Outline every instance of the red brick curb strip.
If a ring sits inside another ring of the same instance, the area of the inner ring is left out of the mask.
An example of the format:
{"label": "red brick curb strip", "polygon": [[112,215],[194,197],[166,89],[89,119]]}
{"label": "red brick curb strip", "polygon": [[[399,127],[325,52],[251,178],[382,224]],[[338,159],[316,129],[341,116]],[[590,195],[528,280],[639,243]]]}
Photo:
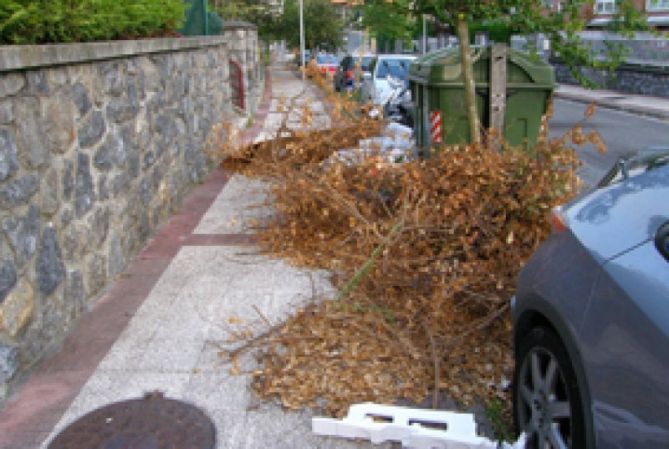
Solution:
{"label": "red brick curb strip", "polygon": [[[39,364],[28,379],[8,401],[0,412],[0,449],[38,449],[50,433],[147,296],[182,246],[233,245],[252,244],[256,242],[255,236],[238,234],[216,235],[191,234],[203,216],[229,180],[229,176],[221,169],[217,169],[208,176],[203,184],[194,188],[184,201],[180,212],[173,216],[148,243],[145,248],[110,287],[90,311],[83,315],[74,329],[65,340],[60,350]],[[271,82],[267,71],[264,94],[256,119],[256,126],[244,132],[244,138],[252,141],[261,129],[267,113],[271,96]]]}

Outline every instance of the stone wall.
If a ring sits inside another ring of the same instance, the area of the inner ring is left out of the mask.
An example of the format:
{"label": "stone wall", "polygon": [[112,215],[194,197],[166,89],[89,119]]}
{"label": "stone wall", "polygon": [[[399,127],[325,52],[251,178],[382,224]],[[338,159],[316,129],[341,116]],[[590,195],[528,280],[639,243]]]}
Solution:
{"label": "stone wall", "polygon": [[0,47],[0,403],[6,395],[8,386],[45,354],[60,343],[73,324],[141,248],[157,227],[176,211],[189,187],[203,178],[213,164],[204,149],[212,132],[223,132],[217,124],[235,118],[229,100],[229,48],[247,47],[244,68],[249,76],[250,89],[259,91],[257,73],[261,73],[258,58],[247,49],[258,47],[255,30],[247,27],[241,39],[231,44],[226,36],[46,46]]}
{"label": "stone wall", "polygon": [[260,52],[258,39],[256,30],[254,26],[244,22],[226,22],[224,28],[224,35],[229,43],[230,58],[241,65],[244,74],[245,100],[245,109],[250,110],[255,110],[258,102],[262,95],[262,88],[264,84],[264,74],[262,65],[251,63],[260,59]]}
{"label": "stone wall", "polygon": [[[655,66],[646,66],[630,64],[625,64],[612,73],[606,71],[584,70],[584,73],[600,85],[602,88],[625,93],[663,97],[669,97],[669,67]],[[555,63],[556,74],[556,78],[559,83],[576,84],[568,69],[561,63]]]}

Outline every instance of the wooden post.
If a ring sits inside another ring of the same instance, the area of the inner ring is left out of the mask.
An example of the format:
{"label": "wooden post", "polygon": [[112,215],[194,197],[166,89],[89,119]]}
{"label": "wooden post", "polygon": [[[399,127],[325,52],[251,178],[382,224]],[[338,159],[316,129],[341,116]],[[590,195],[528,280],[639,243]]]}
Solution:
{"label": "wooden post", "polygon": [[494,149],[501,152],[502,140],[504,136],[504,122],[506,107],[507,67],[507,54],[508,48],[506,44],[495,43],[491,48],[490,69],[489,109],[490,125],[490,129],[495,129],[499,138],[491,142]]}

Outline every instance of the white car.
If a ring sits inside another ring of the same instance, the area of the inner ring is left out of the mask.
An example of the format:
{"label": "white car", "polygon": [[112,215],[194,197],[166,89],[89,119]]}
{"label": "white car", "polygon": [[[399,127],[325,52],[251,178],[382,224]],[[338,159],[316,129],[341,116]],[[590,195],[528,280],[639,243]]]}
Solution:
{"label": "white car", "polygon": [[389,82],[389,78],[406,82],[408,77],[409,68],[411,64],[416,58],[416,56],[399,54],[389,54],[385,55],[378,55],[372,63],[370,67],[370,73],[365,73],[363,82],[361,88],[361,99],[366,102],[369,101],[376,105],[383,106],[391,96],[394,89]]}

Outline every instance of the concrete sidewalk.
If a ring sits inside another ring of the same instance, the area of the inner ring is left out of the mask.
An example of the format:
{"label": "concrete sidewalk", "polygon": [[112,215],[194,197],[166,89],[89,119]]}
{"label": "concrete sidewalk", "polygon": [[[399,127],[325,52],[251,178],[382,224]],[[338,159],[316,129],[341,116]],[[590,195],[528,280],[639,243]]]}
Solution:
{"label": "concrete sidewalk", "polygon": [[669,98],[656,97],[630,94],[600,89],[592,90],[573,85],[559,84],[555,92],[555,97],[583,103],[596,103],[598,106],[661,119],[669,119]]}
{"label": "concrete sidewalk", "polygon": [[[224,362],[218,354],[234,323],[244,322],[258,334],[267,328],[266,318],[273,324],[280,322],[297,307],[312,299],[313,293],[322,294],[332,290],[325,272],[299,270],[282,261],[259,254],[249,224],[250,220],[261,220],[269,214],[267,185],[216,169],[185,201],[181,212],[170,220],[89,312],[81,320],[60,351],[40,365],[0,412],[0,449],[28,449],[47,448],[49,441],[70,423],[98,407],[121,400],[140,397],[146,392],[163,391],[168,398],[184,400],[201,407],[213,421],[217,430],[217,448],[243,449],[280,448],[366,448],[372,445],[313,436],[310,431],[310,412],[286,412],[279,405],[258,401],[250,387],[250,372],[256,369],[256,361],[249,355],[239,360],[241,375],[231,375],[231,365]],[[311,126],[329,126],[326,109],[314,87],[305,86],[292,72],[279,67],[273,67],[271,93],[265,104],[266,118],[259,117],[252,132],[247,130],[243,139],[270,137],[284,120],[293,128],[301,125],[300,113],[293,112],[288,118],[284,106],[292,98],[309,105],[314,117]]]}

